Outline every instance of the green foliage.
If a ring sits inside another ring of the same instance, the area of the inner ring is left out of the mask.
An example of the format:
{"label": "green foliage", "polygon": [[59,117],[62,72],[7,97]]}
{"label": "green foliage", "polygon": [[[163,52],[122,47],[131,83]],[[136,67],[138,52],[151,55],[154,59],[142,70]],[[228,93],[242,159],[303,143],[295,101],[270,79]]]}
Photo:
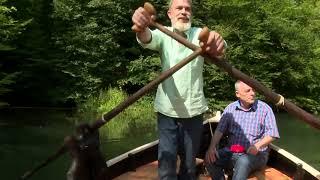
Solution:
{"label": "green foliage", "polygon": [[[12,90],[7,98],[18,99],[18,103],[27,103],[55,105],[70,100],[82,101],[103,89],[110,87],[119,87],[131,93],[155,78],[160,71],[159,55],[155,52],[144,50],[137,44],[135,34],[131,29],[132,24],[131,17],[136,8],[143,5],[144,1],[138,0],[48,0],[8,1],[0,0],[0,54],[3,59],[0,63],[1,68],[0,79],[12,79],[1,86]],[[320,39],[319,35],[320,25],[320,2],[315,0],[301,1],[295,0],[271,1],[229,0],[204,0],[193,1],[194,25],[199,27],[206,26],[221,33],[228,44],[227,55],[228,60],[238,69],[263,83],[264,85],[288,98],[307,110],[317,113],[319,105],[320,85],[317,80],[320,76]],[[235,99],[234,94],[233,79],[214,66],[206,66],[204,73],[205,84],[204,90],[212,109],[221,109],[229,102]],[[151,2],[157,10],[157,20],[165,25],[170,25],[167,15],[166,1],[152,0]],[[25,30],[19,29],[28,19],[32,19]],[[10,74],[16,72],[21,72],[18,77]]]}
{"label": "green foliage", "polygon": [[12,15],[16,21],[21,22],[19,26],[23,26],[23,30],[19,35],[14,37],[14,41],[11,43],[14,48],[9,51],[0,52],[3,58],[4,68],[6,72],[20,72],[19,76],[15,79],[15,83],[11,84],[10,88],[12,91],[6,94],[5,99],[14,105],[35,106],[52,106],[67,101],[66,95],[68,92],[68,85],[69,85],[67,77],[62,74],[60,69],[58,69],[56,64],[62,60],[59,57],[64,55],[58,52],[54,49],[51,37],[53,29],[50,16],[52,11],[51,9],[50,1],[42,0],[31,0],[29,1],[9,1],[10,6],[13,6],[18,10]]}
{"label": "green foliage", "polygon": [[10,91],[11,90],[6,87],[7,86],[15,82],[14,79],[16,79],[16,78],[19,73],[17,72],[15,73],[8,74],[4,73],[0,73],[0,95],[4,94]]}
{"label": "green foliage", "polygon": [[149,56],[145,58],[142,56],[138,59],[130,62],[128,66],[127,65],[128,73],[128,78],[124,79],[125,80],[120,81],[120,85],[123,86],[128,85],[132,86],[136,85],[142,87],[156,78],[157,78],[161,70],[160,61],[160,57],[156,56]]}
{"label": "green foliage", "polygon": [[[14,48],[12,45],[12,41],[17,38],[17,35],[19,35],[23,29],[30,21],[22,22],[22,23],[16,20],[12,17],[12,13],[16,12],[17,10],[15,7],[7,5],[6,0],[0,0],[0,52],[12,51]],[[14,84],[18,74],[20,73],[16,72],[6,72],[5,70],[1,69],[0,74],[0,96],[2,96],[12,90],[8,87],[12,84]],[[0,107],[3,106],[8,105],[8,103],[0,100]],[[2,68],[5,63],[2,59],[0,62],[0,68]]]}
{"label": "green foliage", "polygon": [[[152,100],[147,97],[144,97],[135,103],[119,114],[110,121],[104,126],[100,128],[100,132],[102,136],[106,136],[109,138],[121,138],[131,136],[131,134],[136,134],[151,133],[150,128],[155,128],[155,114],[153,108]],[[102,115],[110,111],[126,99],[128,96],[125,92],[115,88],[110,88],[105,91],[101,91],[99,94],[90,96],[87,101],[83,103],[79,106],[78,111],[76,115],[72,120],[76,122],[76,123],[86,121],[86,122],[95,120],[100,119]]]}
{"label": "green foliage", "polygon": [[[53,0],[54,10],[53,16],[55,27],[57,27],[54,37],[57,46],[64,51],[64,58],[66,59],[59,64],[59,69],[73,80],[73,84],[71,97],[77,99],[82,99],[87,97],[93,92],[97,92],[102,88],[106,88],[111,85],[114,86],[130,86],[130,84],[137,85],[149,80],[154,76],[155,72],[145,75],[140,72],[137,75],[132,68],[141,61],[141,49],[136,42],[135,35],[131,29],[132,24],[131,19],[134,10],[139,6],[143,6],[143,1],[139,0],[121,1],[123,0],[85,0],[81,1],[73,0]],[[164,1],[153,1],[153,3],[158,10],[164,9]],[[165,19],[166,11],[159,11],[158,19]],[[129,63],[134,60],[138,61],[135,63]],[[146,80],[142,82],[137,81],[142,79]],[[139,74],[144,77],[138,77]]]}
{"label": "green foliage", "polygon": [[[206,25],[211,29],[213,29],[221,33],[228,44],[227,57],[230,62],[238,69],[263,83],[266,86],[290,99],[296,100],[300,106],[304,106],[308,110],[316,112],[316,108],[312,108],[305,106],[304,101],[298,101],[298,96],[302,96],[316,101],[311,106],[319,106],[318,94],[319,84],[316,79],[319,77],[319,55],[318,51],[320,38],[318,34],[320,25],[319,20],[319,2],[315,1],[290,1],[292,0],[278,1],[274,0],[266,2],[266,1],[233,0],[229,1],[214,0],[206,0],[195,6],[195,24],[202,26]],[[205,90],[209,97],[215,99],[214,101],[231,99],[230,95],[234,94],[233,82],[229,77],[222,75],[218,72],[207,67],[205,71]]]}
{"label": "green foliage", "polygon": [[64,52],[64,60],[58,65],[61,70],[73,80],[73,84],[71,97],[77,99],[82,99],[89,96],[92,92],[98,92],[100,88],[105,88],[111,85],[115,85],[125,74],[126,70],[126,65],[129,61],[132,54],[136,53],[128,39],[134,40],[134,34],[130,31],[131,24],[127,8],[132,2],[101,0],[86,0],[82,1],[72,0],[53,0],[54,10],[53,14],[55,27],[57,27],[56,31],[53,36],[57,46]]}
{"label": "green foliage", "polygon": [[8,0],[0,0],[0,51],[9,51],[14,49],[16,47],[12,46],[14,45],[12,41],[18,38],[18,34],[19,36],[25,28],[31,21],[31,20],[24,21],[20,21],[14,17],[17,12],[17,8],[13,6],[10,5],[7,1]]}
{"label": "green foliage", "polygon": [[312,97],[311,98],[309,97],[297,96],[299,97],[295,97],[295,100],[294,98],[295,103],[301,104],[302,106],[302,108],[307,109],[315,113],[315,114],[319,114],[320,110],[319,103],[319,98],[317,101],[313,99],[311,99]]}
{"label": "green foliage", "polygon": [[4,43],[8,43],[19,31],[19,30],[17,26],[17,21],[12,18],[10,14],[15,11],[16,11],[16,8],[14,7],[7,7],[5,3],[6,3],[6,0],[0,0],[0,50],[7,49],[11,49]]}
{"label": "green foliage", "polygon": [[[6,87],[14,82],[13,79],[15,78],[15,74],[9,74],[2,72],[0,72],[0,96],[4,95],[5,94],[11,90],[8,87]],[[4,101],[1,101],[0,99],[0,107],[8,105],[8,103]]]}

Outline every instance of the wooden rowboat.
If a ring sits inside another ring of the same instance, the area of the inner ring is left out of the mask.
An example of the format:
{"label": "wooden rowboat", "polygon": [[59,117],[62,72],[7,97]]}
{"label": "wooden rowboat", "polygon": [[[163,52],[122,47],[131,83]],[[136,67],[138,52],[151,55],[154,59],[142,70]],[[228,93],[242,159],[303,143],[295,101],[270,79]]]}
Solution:
{"label": "wooden rowboat", "polygon": [[[105,175],[106,179],[123,180],[158,180],[157,163],[157,158],[158,140],[157,140],[141,146],[128,152],[107,161],[107,168],[105,171]],[[267,164],[267,167],[250,175],[248,179],[257,180],[276,180],[287,179],[320,180],[320,172],[315,169],[300,159],[275,145],[271,144],[271,148],[269,160]],[[213,132],[217,125],[217,122],[209,122],[208,120],[204,122],[204,130],[200,149],[197,160],[197,173],[199,176],[199,180],[207,180],[212,179],[205,173],[205,169],[203,165],[203,158],[208,147],[211,137],[211,129]]]}

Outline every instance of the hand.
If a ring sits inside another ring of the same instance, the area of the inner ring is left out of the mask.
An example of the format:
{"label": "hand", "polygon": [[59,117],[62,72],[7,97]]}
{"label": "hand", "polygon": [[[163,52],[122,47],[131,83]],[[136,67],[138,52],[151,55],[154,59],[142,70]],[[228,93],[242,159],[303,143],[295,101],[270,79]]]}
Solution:
{"label": "hand", "polygon": [[200,42],[200,46],[211,56],[222,56],[224,53],[224,41],[221,35],[218,33],[214,31],[210,31],[209,36],[207,40],[207,42]]}
{"label": "hand", "polygon": [[218,156],[218,152],[217,152],[215,147],[214,146],[210,146],[206,153],[205,159],[205,163],[206,163],[210,164],[215,162]]}
{"label": "hand", "polygon": [[132,21],[136,27],[138,31],[143,31],[148,27],[151,22],[151,18],[152,18],[148,12],[142,7],[138,7],[140,8],[136,9],[132,17]]}
{"label": "hand", "polygon": [[259,150],[258,151],[259,147],[258,149],[255,145],[251,145],[247,150],[247,154],[256,155],[258,154]]}

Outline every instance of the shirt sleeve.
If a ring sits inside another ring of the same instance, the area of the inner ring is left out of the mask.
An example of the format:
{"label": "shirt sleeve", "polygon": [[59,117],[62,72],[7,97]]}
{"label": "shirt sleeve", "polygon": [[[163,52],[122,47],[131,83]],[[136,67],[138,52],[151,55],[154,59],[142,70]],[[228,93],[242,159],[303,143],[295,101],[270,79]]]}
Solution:
{"label": "shirt sleeve", "polygon": [[228,128],[229,121],[230,117],[231,114],[225,109],[221,117],[217,127],[217,130],[221,132],[221,133],[225,133]]}
{"label": "shirt sleeve", "polygon": [[161,44],[163,39],[163,35],[161,31],[157,29],[153,30],[151,30],[151,40],[150,42],[146,44],[141,42],[138,38],[137,36],[136,38],[137,40],[140,45],[144,48],[145,48],[158,51],[160,50]]}
{"label": "shirt sleeve", "polygon": [[270,136],[274,138],[280,138],[276,122],[274,114],[271,108],[269,107],[267,107],[267,111],[265,119],[265,136]]}

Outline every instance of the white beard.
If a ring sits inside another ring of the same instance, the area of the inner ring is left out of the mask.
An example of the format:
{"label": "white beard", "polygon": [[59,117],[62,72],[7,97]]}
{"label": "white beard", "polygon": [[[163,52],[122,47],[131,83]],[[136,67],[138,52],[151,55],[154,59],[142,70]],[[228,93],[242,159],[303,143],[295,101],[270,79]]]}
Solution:
{"label": "white beard", "polygon": [[191,23],[190,21],[186,23],[181,23],[183,22],[176,21],[176,22],[172,24],[173,28],[181,32],[184,32],[190,29],[191,27]]}

